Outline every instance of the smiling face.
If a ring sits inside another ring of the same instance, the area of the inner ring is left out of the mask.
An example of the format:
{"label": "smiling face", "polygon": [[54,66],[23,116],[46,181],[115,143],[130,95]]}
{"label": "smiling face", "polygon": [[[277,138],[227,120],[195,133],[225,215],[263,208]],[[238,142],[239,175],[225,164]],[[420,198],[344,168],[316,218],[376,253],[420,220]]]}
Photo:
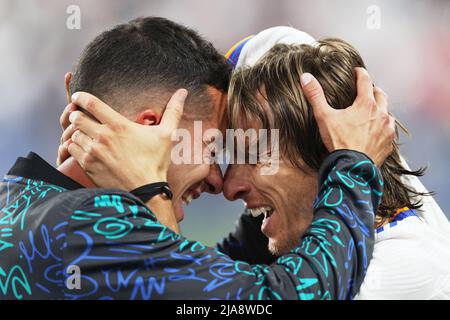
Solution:
{"label": "smiling face", "polygon": [[[304,165],[301,169],[293,165],[282,154],[278,162],[278,169],[275,174],[269,175],[260,174],[264,167],[265,163],[249,164],[235,164],[229,166],[226,173],[223,192],[226,198],[231,201],[239,199],[243,200],[247,208],[253,216],[265,215],[261,228],[262,233],[269,238],[269,250],[276,255],[281,255],[287,253],[299,243],[301,236],[312,221],[313,211],[313,204],[318,188],[317,182],[318,174]],[[241,129],[246,130],[249,126],[242,126]],[[253,128],[259,128],[255,124]]]}
{"label": "smiling face", "polygon": [[[230,200],[242,199],[253,216],[265,215],[261,228],[262,233],[269,238],[269,250],[276,255],[286,254],[300,242],[301,237],[312,221],[313,213],[313,205],[318,189],[318,172],[307,165],[300,156],[296,156],[294,161],[288,153],[287,142],[283,139],[286,135],[283,130],[279,130],[280,134],[277,148],[273,145],[269,146],[271,150],[279,150],[279,157],[273,157],[274,154],[270,154],[272,162],[264,161],[264,156],[254,165],[247,164],[243,165],[237,164],[229,166],[225,175],[224,190],[225,197]],[[274,121],[274,107],[269,104],[265,87],[243,91],[237,90],[238,85],[232,80],[229,110],[230,121],[233,128],[245,130],[252,129],[280,129],[287,126],[286,122],[282,125]],[[253,145],[260,141],[249,139],[245,152],[249,150],[258,150],[259,154],[264,155],[264,150],[259,150]],[[277,170],[268,175],[262,174],[262,170],[269,165],[274,166],[274,161],[279,162],[275,164]],[[301,143],[297,139],[295,143]],[[271,143],[275,142],[271,139]]]}
{"label": "smiling face", "polygon": [[[158,123],[156,117],[165,107],[171,96],[177,89],[184,88],[189,92],[180,127],[190,129],[190,124],[195,120],[204,120],[204,130],[210,127],[218,128],[220,121],[219,115],[223,115],[226,98],[224,93],[228,88],[232,68],[210,42],[202,38],[196,31],[161,17],[141,17],[109,29],[96,37],[84,50],[74,70],[73,77],[67,87],[71,93],[82,91],[91,93],[131,120],[139,119],[141,124],[152,125]],[[183,218],[181,203],[183,196],[189,201],[192,197],[197,197],[202,191],[221,192],[222,186],[219,171],[206,165],[172,165],[168,173],[168,181],[174,194],[178,220]],[[138,116],[147,112],[147,116]],[[191,194],[185,194],[189,189]]]}
{"label": "smiling face", "polygon": [[[194,152],[191,153],[191,164],[171,164],[168,173],[168,181],[174,195],[173,202],[178,223],[184,219],[184,211],[183,206],[189,205],[191,201],[200,197],[201,193],[205,192],[217,194],[222,192],[223,180],[221,170],[217,164],[194,164]],[[223,129],[225,121],[226,93],[211,87],[207,90],[214,108],[209,108],[214,111],[208,118],[201,121],[202,128],[201,132],[205,132],[209,129]],[[196,116],[184,118],[179,125],[180,129],[185,129],[189,131],[191,139],[191,150],[196,151],[195,145],[207,146],[209,142],[208,138],[194,133],[194,121]]]}
{"label": "smiling face", "polygon": [[[257,128],[278,130],[279,136],[280,157],[279,170],[272,175],[261,175],[261,166],[231,166],[225,177],[224,193],[229,200],[243,199],[253,215],[265,214],[261,230],[269,239],[269,250],[277,255],[286,253],[299,243],[301,237],[312,221],[313,213],[313,204],[318,191],[318,172],[322,161],[328,153],[320,138],[320,134],[311,108],[301,90],[300,77],[305,71],[317,76],[320,69],[325,73],[330,71],[332,61],[336,62],[336,70],[341,70],[342,61],[347,61],[349,56],[354,57],[353,53],[343,53],[338,56],[336,46],[332,43],[324,48],[306,45],[288,45],[280,44],[273,47],[253,67],[237,69],[230,80],[228,112],[232,128]],[[338,88],[336,92],[331,90],[332,97],[343,99],[347,97],[353,101],[355,97],[340,89],[343,85],[339,82],[332,88]],[[324,78],[332,82],[342,78],[338,75]]]}

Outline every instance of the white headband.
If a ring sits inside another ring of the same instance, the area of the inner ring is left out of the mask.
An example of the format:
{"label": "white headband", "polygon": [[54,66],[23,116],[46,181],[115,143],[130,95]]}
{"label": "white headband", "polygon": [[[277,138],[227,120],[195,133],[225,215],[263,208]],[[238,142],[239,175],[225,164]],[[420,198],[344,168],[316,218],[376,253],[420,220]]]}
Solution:
{"label": "white headband", "polygon": [[245,67],[251,67],[266,53],[274,46],[277,44],[312,44],[316,41],[314,38],[305,32],[296,29],[291,27],[277,26],[262,31],[250,39],[241,50],[239,56],[236,66],[236,68]]}

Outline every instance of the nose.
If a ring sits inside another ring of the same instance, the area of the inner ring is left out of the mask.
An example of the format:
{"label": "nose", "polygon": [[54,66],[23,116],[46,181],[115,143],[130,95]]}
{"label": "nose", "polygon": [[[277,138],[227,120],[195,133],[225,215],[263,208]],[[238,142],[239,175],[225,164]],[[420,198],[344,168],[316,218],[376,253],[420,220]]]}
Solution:
{"label": "nose", "polygon": [[219,166],[216,164],[212,165],[211,165],[209,173],[205,180],[205,183],[207,187],[207,192],[214,194],[218,194],[222,192],[223,188],[223,180],[222,173]]}
{"label": "nose", "polygon": [[245,178],[245,170],[244,165],[229,165],[226,172],[223,190],[224,195],[227,200],[233,201],[239,199],[245,199],[251,190],[251,186]]}

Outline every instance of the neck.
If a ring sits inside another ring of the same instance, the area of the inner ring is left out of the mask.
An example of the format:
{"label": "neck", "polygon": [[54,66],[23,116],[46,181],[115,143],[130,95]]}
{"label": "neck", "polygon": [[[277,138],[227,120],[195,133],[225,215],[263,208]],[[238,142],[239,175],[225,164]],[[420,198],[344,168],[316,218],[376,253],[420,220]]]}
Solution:
{"label": "neck", "polygon": [[58,170],[65,175],[87,188],[95,188],[97,187],[78,163],[73,157],[70,157],[60,165],[57,169]]}

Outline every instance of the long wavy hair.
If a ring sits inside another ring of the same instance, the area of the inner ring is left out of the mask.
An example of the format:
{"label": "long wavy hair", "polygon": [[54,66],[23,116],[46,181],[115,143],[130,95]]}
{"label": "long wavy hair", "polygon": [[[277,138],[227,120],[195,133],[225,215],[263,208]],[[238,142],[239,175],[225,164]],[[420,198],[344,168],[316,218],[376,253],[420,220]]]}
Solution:
{"label": "long wavy hair", "polygon": [[[326,38],[313,45],[275,45],[254,67],[237,70],[232,77],[229,92],[228,115],[233,128],[244,122],[257,122],[264,128],[279,128],[280,142],[280,150],[294,166],[301,168],[305,164],[311,169],[318,171],[322,162],[328,153],[322,141],[311,107],[303,94],[300,84],[300,76],[307,71],[315,76],[323,88],[328,103],[336,109],[342,109],[352,105],[357,95],[356,81],[354,67],[366,67],[356,48],[342,40],[333,38]],[[423,176],[425,167],[414,171],[406,169],[401,162],[398,139],[399,129],[408,134],[407,130],[397,119],[396,124],[396,138],[393,151],[380,168],[384,179],[384,194],[377,212],[376,226],[381,225],[394,216],[398,209],[405,207],[417,210],[422,205],[417,196],[430,195],[417,192],[402,181],[402,175]],[[260,103],[261,96],[266,100],[270,110]]]}

